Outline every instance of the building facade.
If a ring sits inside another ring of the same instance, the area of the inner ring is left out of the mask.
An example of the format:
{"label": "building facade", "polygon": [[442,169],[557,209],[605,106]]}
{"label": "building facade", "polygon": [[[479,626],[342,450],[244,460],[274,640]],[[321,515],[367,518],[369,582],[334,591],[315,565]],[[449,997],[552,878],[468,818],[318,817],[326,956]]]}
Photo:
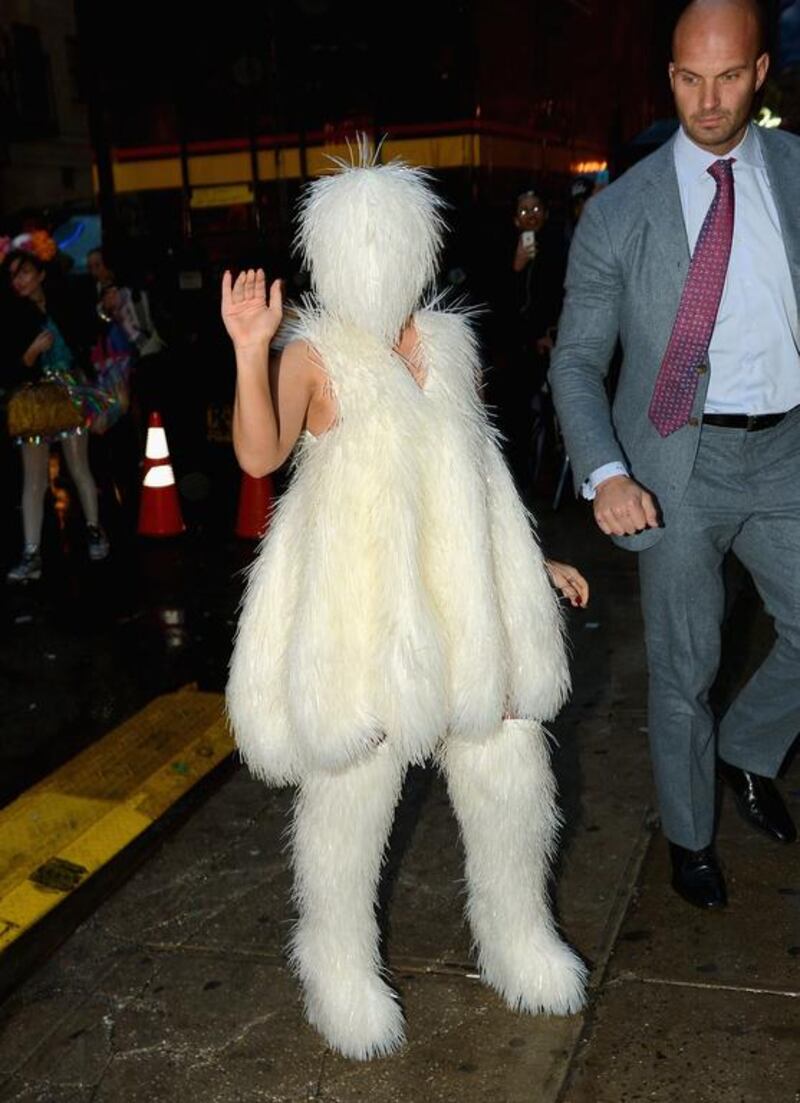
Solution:
{"label": "building facade", "polygon": [[48,209],[91,204],[93,200],[92,159],[86,106],[81,85],[74,8],[67,0],[4,0],[0,10],[0,211],[5,218]]}
{"label": "building facade", "polygon": [[292,202],[302,181],[324,170],[329,155],[347,155],[346,140],[361,131],[383,143],[381,157],[399,156],[433,168],[456,206],[472,203],[508,205],[519,187],[532,180],[549,190],[565,187],[571,173],[612,161],[615,147],[654,118],[653,69],[663,29],[656,0],[448,0],[410,0],[396,8],[335,0],[290,0],[238,6],[236,19],[182,3],[168,6],[142,2],[127,27],[124,52],[108,51],[117,10],[77,0],[85,70],[91,68],[92,121],[100,196],[109,230],[124,237],[152,235],[178,249],[193,241],[215,256],[243,250],[255,234],[272,253],[286,252]]}

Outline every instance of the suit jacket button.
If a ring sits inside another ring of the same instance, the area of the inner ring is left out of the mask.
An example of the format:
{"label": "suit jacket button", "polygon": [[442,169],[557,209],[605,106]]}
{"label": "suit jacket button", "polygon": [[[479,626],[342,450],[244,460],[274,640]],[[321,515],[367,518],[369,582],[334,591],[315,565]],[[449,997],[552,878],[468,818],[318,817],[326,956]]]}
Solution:
{"label": "suit jacket button", "polygon": [[692,427],[697,427],[700,422],[698,417],[693,416],[688,419],[688,425]]}
{"label": "suit jacket button", "polygon": [[698,375],[704,375],[708,370],[708,363],[700,363],[697,367],[697,371]]}

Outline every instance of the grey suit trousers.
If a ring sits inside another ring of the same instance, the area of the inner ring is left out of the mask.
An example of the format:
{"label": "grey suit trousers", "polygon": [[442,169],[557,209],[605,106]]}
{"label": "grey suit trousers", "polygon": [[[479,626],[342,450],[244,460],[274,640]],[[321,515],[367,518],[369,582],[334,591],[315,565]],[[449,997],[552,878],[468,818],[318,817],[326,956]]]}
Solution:
{"label": "grey suit trousers", "polygon": [[[703,425],[698,454],[686,493],[658,542],[638,555],[649,672],[649,736],[664,833],[672,841],[693,850],[710,844],[714,827],[715,758],[773,778],[800,728],[800,409],[791,412],[778,426],[756,432]],[[724,611],[723,557],[731,550],[749,571],[774,622],[777,639],[771,652],[718,724],[709,707],[708,694],[719,668],[720,632]]]}

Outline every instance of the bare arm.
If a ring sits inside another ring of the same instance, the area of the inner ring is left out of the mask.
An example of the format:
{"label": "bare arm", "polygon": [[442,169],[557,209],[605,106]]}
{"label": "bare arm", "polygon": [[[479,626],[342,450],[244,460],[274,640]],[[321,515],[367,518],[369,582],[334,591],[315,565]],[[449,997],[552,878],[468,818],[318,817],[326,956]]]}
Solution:
{"label": "bare arm", "polygon": [[297,341],[288,346],[282,353],[268,361],[270,349],[250,350],[237,350],[237,382],[233,416],[233,443],[238,462],[244,471],[256,477],[272,472],[284,463],[292,451],[305,424],[313,392],[314,383],[304,346]]}
{"label": "bare arm", "polygon": [[24,365],[28,368],[32,368],[42,353],[51,348],[54,342],[52,333],[47,330],[42,330],[23,354],[22,359]]}
{"label": "bare arm", "polygon": [[304,425],[313,390],[313,375],[302,345],[294,343],[270,363],[269,348],[282,317],[282,301],[279,281],[273,282],[267,303],[264,271],[241,273],[234,284],[229,273],[224,273],[222,293],[222,317],[233,343],[236,357],[237,379],[233,418],[233,443],[238,462],[244,471],[255,477],[263,476],[281,466],[292,450]]}

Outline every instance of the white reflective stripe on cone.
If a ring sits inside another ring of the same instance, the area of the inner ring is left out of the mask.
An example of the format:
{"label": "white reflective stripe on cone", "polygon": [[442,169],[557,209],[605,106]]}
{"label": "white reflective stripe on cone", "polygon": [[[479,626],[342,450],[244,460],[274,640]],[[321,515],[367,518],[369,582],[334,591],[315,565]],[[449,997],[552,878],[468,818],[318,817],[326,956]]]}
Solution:
{"label": "white reflective stripe on cone", "polygon": [[153,426],[148,429],[146,443],[145,458],[151,460],[159,460],[168,458],[169,454],[165,431],[162,427]]}
{"label": "white reflective stripe on cone", "polygon": [[150,469],[145,475],[143,482],[143,487],[154,488],[162,488],[176,484],[171,464],[161,464]]}

